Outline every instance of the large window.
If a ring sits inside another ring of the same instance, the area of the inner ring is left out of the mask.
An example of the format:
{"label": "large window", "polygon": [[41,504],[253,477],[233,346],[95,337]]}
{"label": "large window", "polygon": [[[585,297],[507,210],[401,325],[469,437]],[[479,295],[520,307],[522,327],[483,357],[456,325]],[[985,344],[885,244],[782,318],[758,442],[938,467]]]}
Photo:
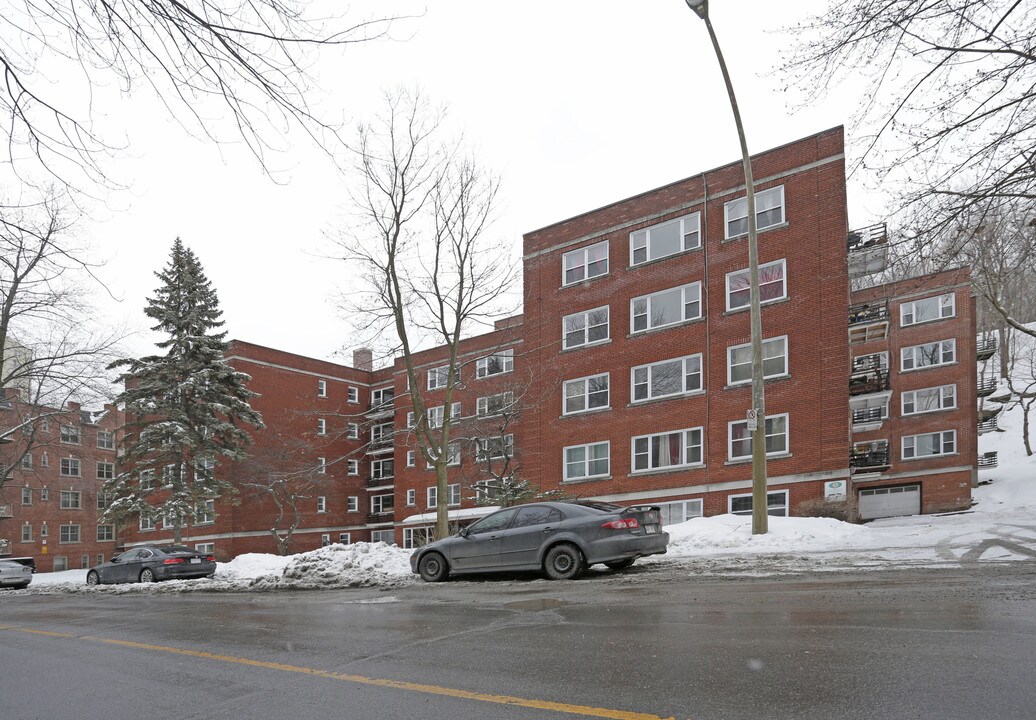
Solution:
{"label": "large window", "polygon": [[610,443],[606,441],[582,445],[564,447],[564,480],[569,481],[605,477],[610,474]]}
{"label": "large window", "polygon": [[195,514],[194,521],[196,525],[211,524],[215,522],[216,515],[214,505],[215,503],[214,499],[200,501],[195,507]]}
{"label": "large window", "polygon": [[603,342],[609,339],[609,305],[565,316],[563,320],[563,330],[564,348],[568,349]]}
{"label": "large window", "polygon": [[[785,278],[785,259],[759,266],[759,277],[760,303],[768,303],[787,298]],[[726,274],[726,306],[728,311],[748,307],[750,303],[750,271],[746,269]]]}
{"label": "large window", "polygon": [[641,332],[701,318],[701,286],[698,282],[631,299],[631,333]]}
{"label": "large window", "polygon": [[637,402],[675,396],[702,390],[702,354],[695,355],[634,367],[631,372],[631,397],[633,402]]}
{"label": "large window", "polygon": [[21,505],[33,505],[33,492],[31,488],[27,487],[23,487],[21,490]]}
{"label": "large window", "polygon": [[504,413],[510,411],[514,403],[512,391],[484,397],[477,398],[477,414],[480,416],[486,416],[499,415]]}
{"label": "large window", "polygon": [[607,274],[609,270],[609,263],[608,242],[603,242],[563,254],[563,285],[568,285]]}
{"label": "large window", "polygon": [[82,509],[81,492],[77,491],[60,491],[60,505],[61,509]]}
{"label": "large window", "polygon": [[700,213],[696,212],[680,218],[674,219],[645,228],[630,233],[630,264],[634,266],[681,252],[701,247],[700,224]]}
{"label": "large window", "polygon": [[445,388],[447,385],[449,373],[449,366],[441,366],[427,371],[427,390],[433,390]]}
{"label": "large window", "polygon": [[938,387],[927,388],[901,393],[902,415],[920,414],[956,408],[956,384],[951,384]]}
{"label": "large window", "polygon": [[[765,424],[765,443],[767,456],[787,453],[789,448],[788,435],[788,414],[781,414],[766,417]],[[750,459],[752,455],[752,434],[748,429],[747,419],[729,423],[728,428],[729,451],[728,456],[730,460]]]}
{"label": "large window", "polygon": [[[461,464],[461,458],[462,452],[461,447],[461,443],[459,442],[452,442],[447,445],[447,467],[457,466]],[[438,448],[431,448],[429,452],[434,456],[438,455]],[[430,470],[434,468],[433,463],[426,463],[426,469]]]}
{"label": "large window", "polygon": [[60,475],[68,477],[80,477],[81,473],[80,466],[80,460],[73,458],[62,458],[60,462]]}
{"label": "large window", "polygon": [[480,461],[509,457],[513,457],[514,447],[513,448],[514,441],[513,434],[507,434],[505,435],[478,439],[477,450],[477,459]]}
{"label": "large window", "polygon": [[[427,409],[428,427],[434,429],[441,428],[444,422],[444,406],[436,406]],[[451,404],[451,423],[455,423],[461,416],[461,402],[456,402]]]}
{"label": "large window", "polygon": [[955,338],[926,344],[902,348],[901,352],[902,370],[907,371],[955,363]]}
{"label": "large window", "polygon": [[115,537],[114,528],[114,524],[102,524],[96,526],[96,540],[99,542],[103,542],[114,541]]}
{"label": "large window", "polygon": [[702,427],[676,431],[633,437],[633,457],[632,468],[634,472],[700,465],[702,464]]}
{"label": "large window", "polygon": [[447,506],[459,506],[461,503],[461,486],[458,482],[457,484],[447,484]]}
{"label": "large window", "polygon": [[80,525],[61,525],[59,529],[59,543],[76,543],[80,542]]}
{"label": "large window", "polygon": [[952,292],[939,296],[904,303],[900,306],[901,322],[902,327],[948,318],[955,316],[955,296]]}
{"label": "large window", "polygon": [[665,503],[660,503],[661,517],[662,525],[671,525],[681,523],[691,519],[703,516],[703,501],[700,499],[689,500]]}
{"label": "large window", "polygon": [[[429,525],[428,527],[404,528],[403,533],[403,549],[415,549],[427,544],[434,539],[435,528]],[[372,542],[375,541],[372,532]],[[391,543],[391,539],[385,542]]]}
{"label": "large window", "polygon": [[604,374],[571,380],[564,382],[564,414],[568,415],[601,408],[609,407],[609,373]]}
{"label": "large window", "polygon": [[921,458],[956,453],[956,434],[954,430],[944,431],[902,437],[902,456],[904,460]]}
{"label": "large window", "polygon": [[514,355],[513,349],[508,349],[493,354],[487,357],[479,358],[476,362],[476,378],[482,378],[500,374],[508,373],[513,371]]}
{"label": "large window", "polygon": [[394,459],[383,459],[381,460],[373,460],[371,463],[371,480],[386,480],[394,478]]}
{"label": "large window", "polygon": [[[779,186],[755,193],[757,230],[760,231],[783,224],[785,220],[784,209],[784,186]],[[726,233],[725,237],[729,239],[748,234],[748,209],[747,196],[726,203],[724,209]]]}
{"label": "large window", "polygon": [[[763,378],[769,378],[788,376],[787,344],[787,335],[762,341],[763,368]],[[752,347],[750,343],[742,345],[728,347],[728,385],[734,385],[751,382],[752,378]]]}
{"label": "large window", "polygon": [[66,425],[60,425],[60,442],[71,444],[80,444],[80,432],[78,426]]}
{"label": "large window", "polygon": [[371,497],[371,512],[374,514],[386,514],[392,512],[394,508],[394,494],[386,494],[384,495],[375,495]]}
{"label": "large window", "polygon": [[115,449],[114,438],[114,433],[107,431],[103,431],[99,430],[97,433],[96,444],[97,447],[103,449]]}
{"label": "large window", "polygon": [[96,477],[100,480],[109,480],[114,478],[114,464],[109,462],[96,462]]}
{"label": "large window", "polygon": [[[767,493],[767,514],[771,516],[788,516],[788,490],[772,491]],[[753,494],[728,495],[728,509],[730,513],[737,515],[751,515],[753,510]]]}

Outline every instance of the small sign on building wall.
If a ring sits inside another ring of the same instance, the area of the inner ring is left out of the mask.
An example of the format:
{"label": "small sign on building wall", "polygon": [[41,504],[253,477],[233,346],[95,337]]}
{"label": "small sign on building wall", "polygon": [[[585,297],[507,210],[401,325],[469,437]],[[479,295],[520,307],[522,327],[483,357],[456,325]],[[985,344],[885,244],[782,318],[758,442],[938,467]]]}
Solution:
{"label": "small sign on building wall", "polygon": [[846,482],[843,480],[838,480],[834,481],[829,481],[825,483],[824,496],[826,500],[833,501],[844,501],[846,498]]}
{"label": "small sign on building wall", "polygon": [[746,412],[747,428],[748,431],[753,432],[758,429],[758,414],[756,408],[751,408]]}

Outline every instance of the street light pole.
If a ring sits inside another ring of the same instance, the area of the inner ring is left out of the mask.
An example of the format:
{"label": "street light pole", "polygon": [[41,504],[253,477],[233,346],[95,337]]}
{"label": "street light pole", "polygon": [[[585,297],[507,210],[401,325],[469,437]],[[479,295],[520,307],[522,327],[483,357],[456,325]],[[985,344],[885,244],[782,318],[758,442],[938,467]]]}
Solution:
{"label": "street light pole", "polygon": [[753,500],[752,535],[768,533],[766,452],[765,441],[765,403],[763,379],[762,338],[757,240],[757,225],[753,173],[738,105],[732,84],[719,43],[708,14],[708,0],[685,0],[689,8],[705,22],[726,87],[737,130],[741,148],[747,198],[750,285],[750,317],[752,360],[752,404],[756,414],[756,428],[752,433],[752,496]]}

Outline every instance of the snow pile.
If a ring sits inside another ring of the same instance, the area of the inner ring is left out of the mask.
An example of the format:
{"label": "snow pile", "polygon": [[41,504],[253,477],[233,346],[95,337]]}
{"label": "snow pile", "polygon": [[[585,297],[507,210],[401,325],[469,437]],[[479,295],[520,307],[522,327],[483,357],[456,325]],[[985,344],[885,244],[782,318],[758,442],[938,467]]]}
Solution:
{"label": "snow pile", "polygon": [[262,553],[246,553],[236,557],[228,563],[217,563],[217,571],[215,578],[228,581],[249,581],[261,577],[273,575],[281,575],[293,556],[281,556]]}
{"label": "snow pile", "polygon": [[826,551],[834,547],[849,547],[859,543],[861,536],[868,534],[869,528],[826,518],[769,517],[768,534],[752,536],[752,517],[727,514],[705,518],[698,518],[664,528],[670,535],[669,554],[675,556],[699,556],[703,554],[732,553],[757,553]]}
{"label": "snow pile", "polygon": [[360,542],[348,545],[334,544],[288,558],[281,574],[268,574],[255,577],[250,581],[250,587],[263,589],[390,586],[413,582],[409,561],[410,552],[382,542],[369,543]]}

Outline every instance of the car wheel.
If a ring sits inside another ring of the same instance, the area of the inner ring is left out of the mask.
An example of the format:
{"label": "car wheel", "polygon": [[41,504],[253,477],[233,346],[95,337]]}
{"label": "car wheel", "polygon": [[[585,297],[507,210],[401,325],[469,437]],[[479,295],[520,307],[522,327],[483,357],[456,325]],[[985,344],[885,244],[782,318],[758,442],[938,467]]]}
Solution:
{"label": "car wheel", "polygon": [[605,566],[610,569],[616,571],[620,571],[630,568],[635,562],[637,558],[629,558],[611,562],[606,562]]}
{"label": "car wheel", "polygon": [[583,568],[583,562],[581,554],[578,548],[570,544],[561,544],[553,547],[547,552],[544,563],[544,570],[549,578],[555,580],[573,579],[579,575]]}
{"label": "car wheel", "polygon": [[156,577],[153,570],[150,568],[145,568],[140,572],[139,581],[142,583],[151,583],[156,581]]}
{"label": "car wheel", "polygon": [[436,552],[429,552],[421,558],[418,567],[419,572],[423,580],[427,582],[439,582],[445,580],[448,575],[448,566],[443,556]]}
{"label": "car wheel", "polygon": [[93,586],[99,584],[99,576],[97,572],[91,570],[87,575],[86,580],[86,584]]}
{"label": "car wheel", "polygon": [[12,587],[17,590],[23,590],[27,588],[28,588],[30,583],[24,583]]}

